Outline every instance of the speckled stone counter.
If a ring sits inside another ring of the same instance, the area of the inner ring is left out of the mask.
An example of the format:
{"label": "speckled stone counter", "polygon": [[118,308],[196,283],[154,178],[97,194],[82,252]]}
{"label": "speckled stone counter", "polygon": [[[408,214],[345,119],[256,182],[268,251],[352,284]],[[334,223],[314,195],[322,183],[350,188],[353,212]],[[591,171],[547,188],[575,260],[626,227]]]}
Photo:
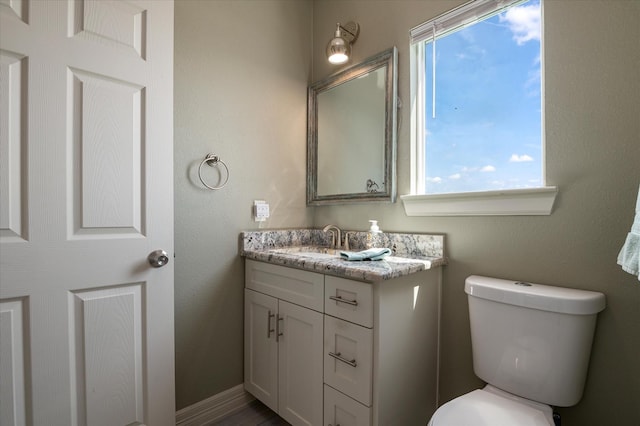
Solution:
{"label": "speckled stone counter", "polygon": [[[303,251],[288,252],[282,248],[301,247],[320,247],[329,248],[331,244],[331,235],[318,229],[291,229],[285,230],[248,231],[240,233],[240,254],[246,258],[346,278],[372,282],[390,279],[445,265],[447,263],[444,254],[444,235],[387,233],[378,234],[376,247],[386,247],[392,250],[393,254],[379,261],[348,261],[340,258],[338,253],[334,256],[319,256]],[[367,242],[367,232],[348,231],[350,251],[364,250]]]}

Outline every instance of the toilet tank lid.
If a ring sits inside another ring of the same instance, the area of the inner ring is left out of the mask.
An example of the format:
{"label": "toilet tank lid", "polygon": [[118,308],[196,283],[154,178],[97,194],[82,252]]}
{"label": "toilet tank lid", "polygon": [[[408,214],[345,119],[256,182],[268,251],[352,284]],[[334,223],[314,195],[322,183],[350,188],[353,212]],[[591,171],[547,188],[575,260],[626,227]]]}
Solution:
{"label": "toilet tank lid", "polygon": [[605,295],[599,292],[559,287],[473,275],[467,278],[465,282],[465,291],[469,296],[481,298],[512,305],[560,313],[583,315],[595,314],[603,310],[606,306]]}

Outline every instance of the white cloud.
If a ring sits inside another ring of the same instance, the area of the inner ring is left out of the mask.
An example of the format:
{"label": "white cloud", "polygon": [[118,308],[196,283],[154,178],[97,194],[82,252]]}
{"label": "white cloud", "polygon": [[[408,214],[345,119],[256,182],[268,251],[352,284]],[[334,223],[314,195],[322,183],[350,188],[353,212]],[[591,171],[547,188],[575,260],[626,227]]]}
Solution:
{"label": "white cloud", "polygon": [[500,22],[506,22],[513,34],[514,39],[518,45],[522,45],[527,42],[533,40],[540,40],[540,5],[529,5],[527,6],[520,6],[511,8],[499,16]]}
{"label": "white cloud", "polygon": [[533,65],[540,65],[541,63],[541,56],[539,53],[534,60],[533,63]]}
{"label": "white cloud", "polygon": [[450,174],[449,179],[456,180],[461,178],[461,174],[460,173],[456,173],[456,174],[451,175]]}
{"label": "white cloud", "polygon": [[526,154],[520,155],[516,154],[512,154],[512,155],[509,160],[509,162],[529,162],[534,161],[532,157]]}
{"label": "white cloud", "polygon": [[539,68],[537,68],[528,72],[528,78],[524,85],[524,88],[526,92],[527,96],[539,97],[540,95],[541,72]]}
{"label": "white cloud", "polygon": [[482,172],[492,172],[496,171],[496,168],[494,166],[490,165],[486,165],[479,170]]}
{"label": "white cloud", "polygon": [[[478,171],[482,171],[481,168],[477,167],[468,167],[464,166],[461,170],[462,173],[473,173]],[[491,167],[490,165],[489,167]]]}
{"label": "white cloud", "polygon": [[442,178],[438,177],[428,177],[425,179],[429,182],[438,184],[442,182]]}

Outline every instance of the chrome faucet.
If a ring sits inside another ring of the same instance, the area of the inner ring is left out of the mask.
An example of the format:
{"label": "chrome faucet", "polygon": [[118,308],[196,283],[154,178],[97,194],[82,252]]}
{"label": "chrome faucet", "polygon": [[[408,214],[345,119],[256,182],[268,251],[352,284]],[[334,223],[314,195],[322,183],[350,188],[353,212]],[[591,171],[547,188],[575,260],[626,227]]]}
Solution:
{"label": "chrome faucet", "polygon": [[324,233],[325,232],[331,232],[332,236],[332,244],[335,249],[340,249],[341,247],[341,231],[337,226],[330,224],[323,228]]}
{"label": "chrome faucet", "polygon": [[345,232],[344,233],[344,250],[348,251],[351,250],[349,241],[349,237],[350,233],[351,235],[355,234],[355,231],[347,231]]}

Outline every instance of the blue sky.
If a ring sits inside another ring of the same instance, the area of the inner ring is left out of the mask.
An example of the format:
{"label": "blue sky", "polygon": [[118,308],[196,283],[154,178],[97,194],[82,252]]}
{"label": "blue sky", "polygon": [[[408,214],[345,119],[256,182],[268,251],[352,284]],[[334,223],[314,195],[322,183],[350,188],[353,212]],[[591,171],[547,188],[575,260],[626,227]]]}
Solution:
{"label": "blue sky", "polygon": [[542,186],[541,102],[540,67],[540,0],[532,0],[473,26],[436,40],[436,116],[432,119],[432,42],[425,46],[426,68],[426,193],[440,193],[537,187]]}

